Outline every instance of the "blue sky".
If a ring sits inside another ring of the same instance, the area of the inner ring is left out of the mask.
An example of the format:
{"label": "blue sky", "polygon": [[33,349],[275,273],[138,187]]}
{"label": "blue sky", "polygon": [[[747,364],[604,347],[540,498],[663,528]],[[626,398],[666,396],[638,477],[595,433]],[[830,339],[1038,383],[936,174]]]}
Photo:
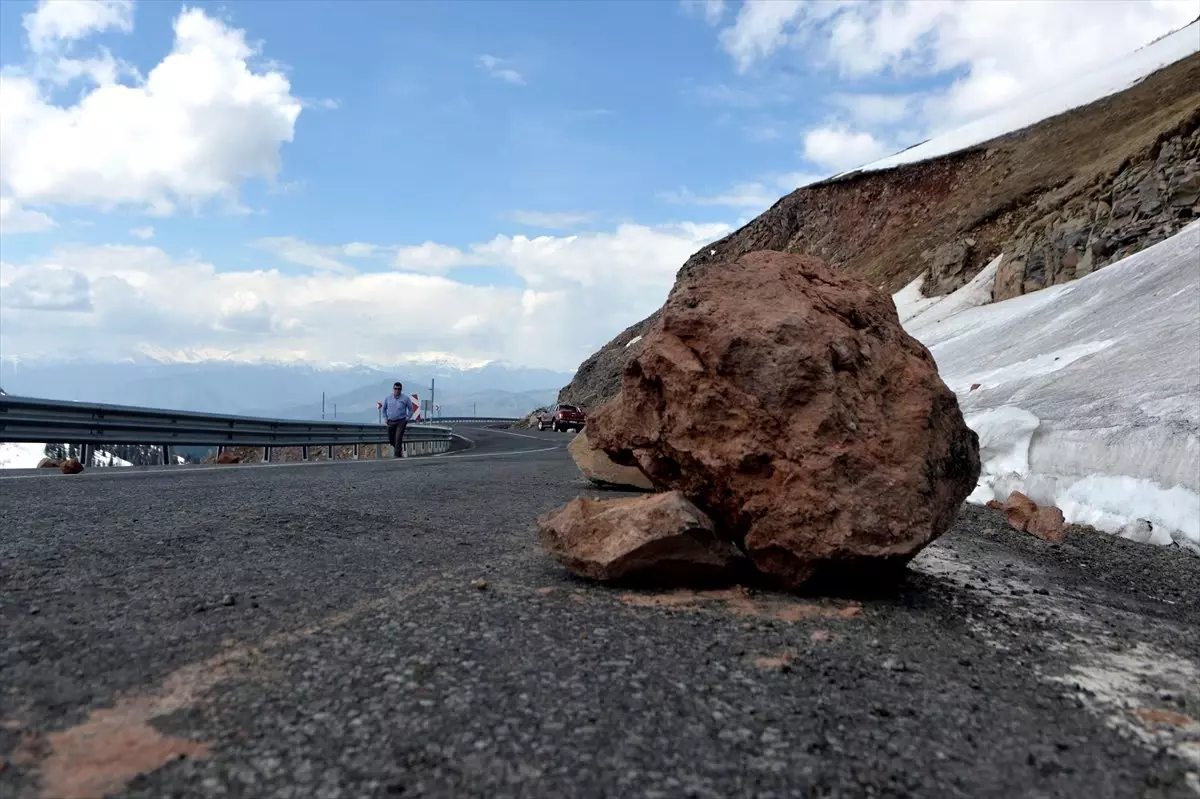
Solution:
{"label": "blue sky", "polygon": [[1085,3],[771,2],[354,2],[136,3],[129,0],[52,0],[0,5],[0,64],[4,66],[0,139],[0,356],[34,359],[66,350],[99,359],[130,356],[385,362],[421,354],[571,368],[605,340],[659,305],[688,254],[752,217],[797,185],[860,165],[1001,107],[1033,89],[1148,42],[1200,15],[1200,0]]}

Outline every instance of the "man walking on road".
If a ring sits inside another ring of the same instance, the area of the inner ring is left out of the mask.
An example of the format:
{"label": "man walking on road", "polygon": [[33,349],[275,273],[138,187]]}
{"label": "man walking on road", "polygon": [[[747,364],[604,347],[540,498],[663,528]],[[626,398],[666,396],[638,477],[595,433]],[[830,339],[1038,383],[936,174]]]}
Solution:
{"label": "man walking on road", "polygon": [[388,430],[388,439],[394,451],[393,457],[403,457],[403,436],[408,422],[412,414],[412,399],[402,391],[402,383],[398,381],[393,384],[392,394],[377,404],[383,411]]}

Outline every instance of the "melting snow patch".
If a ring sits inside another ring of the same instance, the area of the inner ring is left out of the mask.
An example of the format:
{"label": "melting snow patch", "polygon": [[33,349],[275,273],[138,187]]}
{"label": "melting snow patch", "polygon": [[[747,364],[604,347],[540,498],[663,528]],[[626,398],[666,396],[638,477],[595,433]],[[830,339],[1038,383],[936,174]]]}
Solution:
{"label": "melting snow patch", "polygon": [[[939,323],[943,320],[970,308],[986,305],[992,302],[993,292],[996,274],[1003,257],[1001,254],[987,264],[969,283],[949,295],[931,298],[921,298],[917,301],[901,295],[915,285],[918,291],[924,276],[908,286],[896,295],[895,303],[906,302],[911,309],[915,311],[910,317],[901,316],[902,325],[908,318],[908,325],[914,328]],[[928,304],[922,304],[931,299]]]}
{"label": "melting snow patch", "polygon": [[1200,495],[1179,485],[1165,490],[1148,480],[1122,476],[1092,475],[1075,482],[1061,492],[1057,502],[1067,522],[1091,525],[1097,529],[1137,541],[1163,545],[1175,542],[1200,554]]}
{"label": "melting snow patch", "polygon": [[1006,499],[1008,491],[997,494],[998,483],[1021,484],[1029,469],[1028,456],[1032,437],[1039,424],[1039,419],[1028,411],[1012,406],[1006,406],[966,417],[966,424],[979,435],[981,470],[980,480],[974,492],[967,498],[970,503],[983,504],[992,499]]}
{"label": "melting snow patch", "polygon": [[625,346],[627,348],[633,345],[642,340],[643,336],[639,335],[632,338]]}
{"label": "melting snow patch", "polygon": [[980,482],[968,501],[982,503],[1018,489],[1040,504],[1058,504],[1068,522],[1082,523],[1137,541],[1177,545],[1200,555],[1200,350],[1200,222],[1194,222],[1170,238],[1075,281],[996,303],[980,304],[990,293],[994,275],[983,274],[950,296],[922,301],[917,280],[893,297],[906,330],[929,348],[947,385],[957,392],[967,424],[979,434],[982,465]]}
{"label": "melting snow patch", "polygon": [[0,468],[17,469],[36,468],[38,463],[45,457],[45,443],[0,443]]}
{"label": "melting snow patch", "polygon": [[978,384],[980,390],[992,389],[1002,384],[1051,374],[1065,368],[1081,358],[1103,350],[1115,343],[1115,339],[1101,341],[1082,343],[1047,352],[973,376],[961,376],[954,380],[946,380],[949,388],[959,394],[969,391],[971,386]]}
{"label": "melting snow patch", "polygon": [[923,273],[898,292],[892,296],[899,317],[899,321],[903,324],[918,316],[924,311],[944,300],[945,296],[925,297],[921,292],[927,274]]}

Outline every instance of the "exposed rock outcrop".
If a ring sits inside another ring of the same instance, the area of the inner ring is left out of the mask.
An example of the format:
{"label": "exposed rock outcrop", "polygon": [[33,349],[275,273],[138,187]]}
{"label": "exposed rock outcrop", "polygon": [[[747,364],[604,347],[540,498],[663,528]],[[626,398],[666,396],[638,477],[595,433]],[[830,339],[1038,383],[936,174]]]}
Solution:
{"label": "exposed rock outcrop", "polygon": [[713,520],[717,534],[745,551],[756,568],[789,587],[797,587],[825,565],[902,564],[949,528],[961,503],[976,485],[980,469],[977,435],[966,426],[953,393],[943,384],[928,350],[903,330],[890,297],[861,281],[837,275],[814,258],[756,251],[734,261],[682,276],[624,372],[618,396],[589,417],[588,440],[618,463],[636,465],[656,484],[680,493]]}
{"label": "exposed rock outcrop", "polygon": [[231,450],[226,450],[218,455],[215,463],[222,464],[238,464],[242,463],[242,456],[236,452]]}
{"label": "exposed rock outcrop", "polygon": [[538,519],[538,529],[542,545],[554,558],[579,575],[598,580],[616,580],[652,573],[656,579],[685,581],[704,580],[725,575],[744,557],[731,542],[719,539],[709,518],[678,492],[668,492],[630,499],[602,500],[578,498]]}
{"label": "exposed rock outcrop", "polygon": [[[997,301],[1077,278],[1166,238],[1200,216],[1200,53],[1159,70],[1126,90],[985,143],[941,157],[884,170],[851,174],[796,190],[748,224],[716,243],[705,245],[682,266],[676,282],[757,249],[818,256],[840,273],[860,278],[892,294],[925,272],[927,295],[947,293],[965,284],[998,254],[1005,254],[993,290]],[[558,400],[595,408],[616,394],[622,368],[639,350],[626,344],[646,332],[656,319],[651,317],[624,330],[582,365],[572,382],[561,391]]]}
{"label": "exposed rock outcrop", "polygon": [[587,479],[599,488],[648,491],[654,490],[655,486],[636,466],[622,465],[615,463],[608,455],[591,444],[586,429],[578,433],[569,445],[568,449],[576,465]]}

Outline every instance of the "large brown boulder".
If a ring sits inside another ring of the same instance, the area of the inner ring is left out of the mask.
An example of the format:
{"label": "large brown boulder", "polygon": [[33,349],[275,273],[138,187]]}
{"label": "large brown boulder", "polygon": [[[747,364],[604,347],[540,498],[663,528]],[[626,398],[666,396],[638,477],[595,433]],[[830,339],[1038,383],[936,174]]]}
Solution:
{"label": "large brown boulder", "polygon": [[679,491],[712,518],[720,535],[743,546],[757,568],[790,587],[798,586],[823,565],[901,565],[949,528],[962,502],[975,487],[980,471],[977,436],[964,422],[955,395],[942,381],[930,352],[902,329],[891,297],[864,282],[836,274],[813,257],[759,251],[682,276],[623,374],[620,394],[589,417],[588,440],[619,463],[636,465],[662,488]]}
{"label": "large brown boulder", "polygon": [[568,450],[577,466],[586,478],[598,487],[608,489],[636,490],[649,491],[654,490],[654,485],[637,467],[617,464],[605,453],[591,445],[585,429],[577,434],[569,445]]}
{"label": "large brown boulder", "polygon": [[82,472],[84,468],[81,462],[75,458],[71,458],[61,463],[60,471],[65,474],[77,474]]}
{"label": "large brown boulder", "polygon": [[707,579],[727,575],[734,564],[745,560],[733,544],[718,537],[709,518],[676,491],[635,498],[602,500],[579,497],[537,519],[541,544],[554,558],[579,575],[598,580],[613,580],[650,574],[656,578],[682,582]]}

